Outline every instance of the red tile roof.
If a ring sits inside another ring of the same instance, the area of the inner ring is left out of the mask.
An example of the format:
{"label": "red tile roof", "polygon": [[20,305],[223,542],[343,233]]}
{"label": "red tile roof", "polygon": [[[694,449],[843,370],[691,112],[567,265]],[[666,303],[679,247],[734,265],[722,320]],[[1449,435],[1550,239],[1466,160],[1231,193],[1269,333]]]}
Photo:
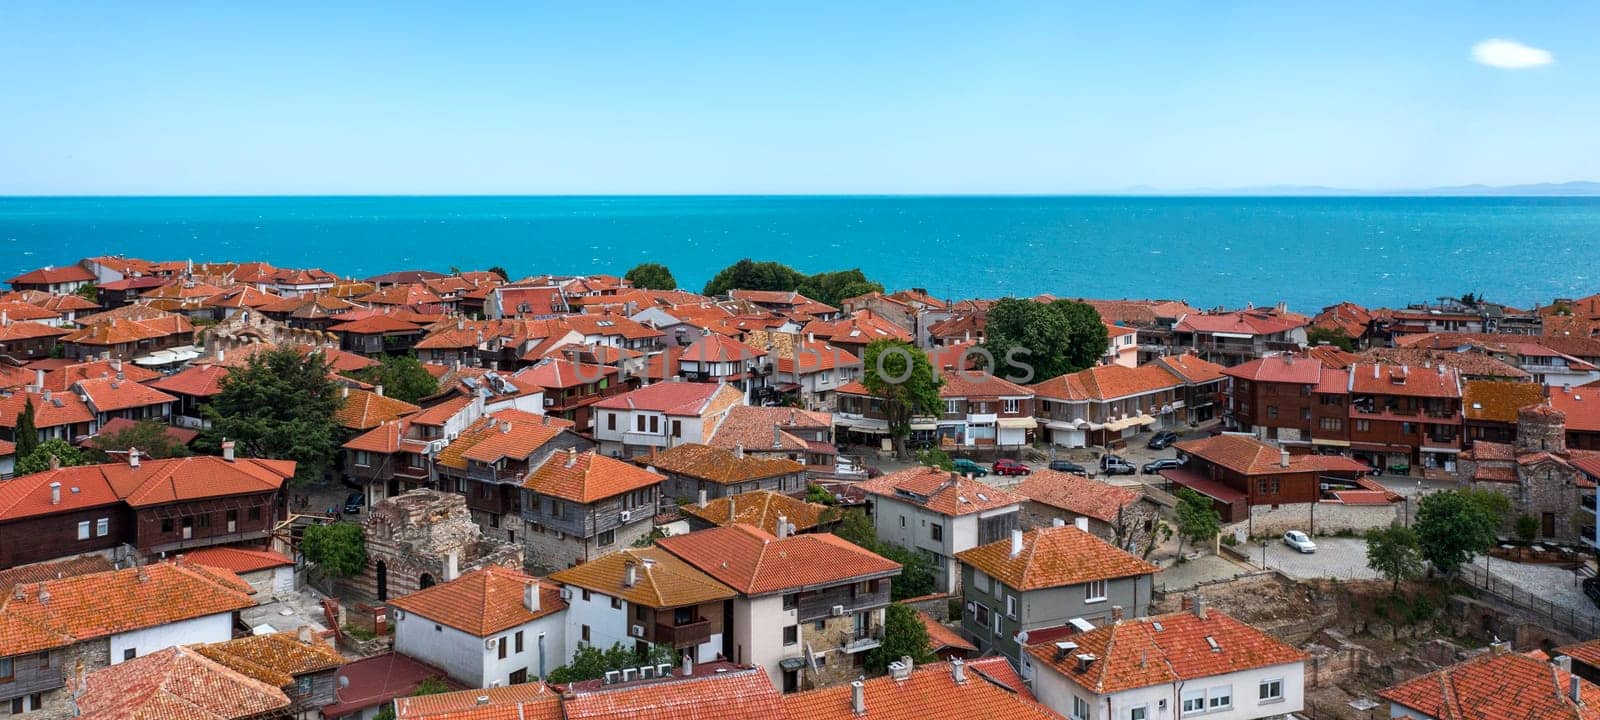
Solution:
{"label": "red tile roof", "polygon": [[1210,382],[1222,378],[1224,367],[1206,360],[1192,353],[1183,354],[1161,357],[1157,362],[1180,379],[1192,384],[1198,384]]}
{"label": "red tile roof", "polygon": [[543,358],[536,365],[520,370],[512,376],[517,381],[523,381],[540,388],[556,390],[594,384],[604,380],[615,382],[619,373],[618,369],[610,366],[576,362],[563,358]]}
{"label": "red tile roof", "polygon": [[136,408],[156,406],[166,403],[176,402],[178,398],[154,388],[131,380],[110,377],[80,380],[74,386],[74,392],[87,396],[89,405],[98,412],[103,413]]}
{"label": "red tile roof", "polygon": [[661,539],[659,545],[727,585],[748,596],[756,596],[809,588],[818,588],[862,579],[898,575],[900,565],[830,534],[801,534],[779,539],[763,530],[741,524],[704,530]]}
{"label": "red tile roof", "polygon": [[762,669],[745,669],[716,674],[642,684],[572,691],[563,702],[564,720],[784,720],[787,716],[782,703],[782,698]]}
{"label": "red tile roof", "polygon": [[1600,687],[1580,679],[1581,706],[1574,706],[1567,694],[1571,675],[1546,662],[1515,653],[1490,652],[1432,673],[1426,674],[1379,691],[1379,697],[1439,720],[1472,720],[1496,718],[1522,718],[1600,720]]}
{"label": "red tile roof", "polygon": [[1352,393],[1442,398],[1461,398],[1461,382],[1459,373],[1455,369],[1436,365],[1432,368],[1372,363],[1358,363],[1350,367],[1350,389]]}
{"label": "red tile roof", "polygon": [[685,348],[679,358],[682,361],[705,363],[718,363],[741,362],[765,356],[767,352],[722,335],[712,334],[703,336]]}
{"label": "red tile roof", "polygon": [[[161,426],[163,435],[180,445],[187,445],[195,440],[201,432],[196,430],[166,425]],[[97,436],[111,436],[134,427],[140,422],[123,417],[116,417],[109,420],[98,428]]]}
{"label": "red tile roof", "polygon": [[337,668],[345,663],[344,657],[325,639],[314,633],[305,641],[301,641],[297,632],[279,632],[241,637],[225,641],[193,646],[196,651],[208,658],[250,677],[273,686],[284,688],[295,682],[295,676]]}
{"label": "red tile roof", "polygon": [[1305,385],[1317,385],[1325,369],[1324,363],[1293,353],[1286,353],[1252,360],[1233,367],[1222,370],[1222,374],[1233,377],[1257,382],[1286,383]]}
{"label": "red tile roof", "polygon": [[8,397],[0,397],[0,427],[16,428],[18,416],[23,412],[26,404],[31,401],[35,414],[34,423],[37,428],[44,428],[89,423],[94,419],[94,412],[75,393],[46,391],[45,393],[31,393],[17,392]]}
{"label": "red tile roof", "polygon": [[1037,529],[1024,533],[1021,553],[1011,556],[1011,539],[1007,538],[957,553],[962,562],[973,566],[1012,588],[1022,591],[1079,584],[1093,580],[1105,580],[1156,573],[1158,568],[1123,551],[1089,533],[1069,525]]}
{"label": "red tile roof", "polygon": [[1078,401],[1090,400],[1101,401],[1151,393],[1184,386],[1183,380],[1159,365],[1147,364],[1133,368],[1117,365],[1102,365],[1046,380],[1028,387],[1039,396],[1057,400]]}
{"label": "red tile roof", "polygon": [[596,408],[629,410],[634,409],[661,412],[669,415],[698,416],[710,405],[714,396],[724,389],[738,390],[729,386],[711,383],[667,381],[658,383],[607,398],[595,404]]}
{"label": "red tile roof", "polygon": [[161,373],[126,362],[115,360],[95,360],[84,362],[76,362],[46,371],[43,388],[55,391],[65,391],[81,380],[115,377],[120,374],[123,379],[138,383],[154,384],[150,381],[162,379]]}
{"label": "red tile roof", "polygon": [[[295,462],[243,458],[230,462],[216,456],[196,456],[161,460],[143,460],[139,468],[131,468],[126,462],[68,467],[22,476],[0,484],[0,520],[57,513],[76,508],[96,507],[121,501],[133,507],[153,506],[183,500],[272,492],[294,473]],[[60,483],[60,504],[51,504],[50,483]]]}
{"label": "red tile roof", "polygon": [[396,698],[396,720],[562,720],[560,696],[552,687],[539,682],[529,682],[520,684],[418,696]]}
{"label": "red tile roof", "polygon": [[592,450],[580,453],[570,449],[565,452],[556,452],[523,480],[522,487],[542,495],[549,495],[582,504],[588,504],[619,495],[660,484],[663,477],[626,462],[601,455]]}
{"label": "red tile roof", "polygon": [[1259,309],[1251,309],[1215,314],[1187,314],[1174,326],[1175,330],[1182,332],[1213,333],[1229,333],[1253,336],[1278,334],[1309,325],[1310,319],[1295,313],[1281,313]]}
{"label": "red tile roof", "polygon": [[343,427],[355,430],[368,430],[381,424],[420,412],[421,408],[410,403],[365,390],[351,389],[346,394],[340,408],[334,414],[334,420]]}
{"label": "red tile roof", "polygon": [[1289,455],[1287,468],[1282,465],[1283,457],[1280,449],[1251,437],[1237,434],[1223,434],[1204,438],[1181,441],[1173,446],[1179,451],[1246,475],[1295,473],[1325,471],[1346,472],[1363,472],[1371,469],[1348,457],[1327,455]]}
{"label": "red tile roof", "polygon": [[14,286],[20,284],[32,284],[36,285],[53,284],[72,282],[91,282],[96,279],[93,273],[77,265],[70,265],[62,267],[56,267],[48,266],[13,277],[7,281]]}
{"label": "red tile roof", "polygon": [[[657,609],[668,609],[731,599],[736,595],[733,590],[661,548],[625,549],[553,574],[549,578],[565,585],[572,585],[626,600],[631,603]],[[631,563],[637,576],[632,586],[625,585],[627,569]]]}
{"label": "red tile roof", "polygon": [[[559,588],[529,575],[496,566],[469,572],[453,580],[392,600],[390,605],[478,637],[486,637],[566,609],[567,604],[560,596]],[[540,603],[538,610],[529,610],[524,603],[524,589],[531,585],[538,588]]]}
{"label": "red tile roof", "polygon": [[986,372],[973,371],[948,372],[940,376],[943,382],[939,388],[939,397],[944,398],[999,397],[1033,397],[1035,391]]}
{"label": "red tile roof", "polygon": [[719,526],[741,524],[753,526],[775,535],[778,530],[778,520],[781,516],[798,533],[816,528],[829,514],[829,506],[809,502],[773,491],[759,490],[729,495],[709,501],[703,506],[692,504],[680,506],[680,512]]}
{"label": "red tile roof", "polygon": [[[1247,670],[1303,662],[1308,655],[1221,612],[1210,609],[1204,619],[1190,611],[1119,621],[1070,638],[1079,647],[1058,660],[1055,644],[1034,644],[1026,647],[1037,671],[1051,671],[1100,696],[1134,689],[1202,679]],[[1077,653],[1097,656],[1084,672],[1078,672]]]}
{"label": "red tile roof", "polygon": [[465,469],[469,461],[490,464],[502,459],[523,459],[528,458],[571,426],[557,419],[516,410],[500,410],[493,415],[481,418],[470,426],[435,456],[436,463],[450,468]]}
{"label": "red tile roof", "polygon": [[962,650],[971,653],[976,653],[978,648],[956,631],[938,621],[919,609],[916,613],[918,619],[924,626],[929,636],[929,645],[928,650],[935,653],[947,649]]}
{"label": "red tile roof", "polygon": [[367,335],[396,333],[401,334],[411,333],[420,334],[424,332],[423,328],[417,324],[400,319],[388,314],[379,313],[366,317],[336,324],[327,328],[330,332]]}
{"label": "red tile roof", "polygon": [[1140,492],[1127,488],[1111,485],[1073,474],[1040,469],[1030,474],[1014,491],[1023,498],[1079,515],[1109,523],[1114,521],[1122,509],[1139,501],[1144,495]]}
{"label": "red tile roof", "polygon": [[209,658],[190,648],[174,646],[93,672],[86,677],[84,690],[73,699],[80,717],[95,720],[238,720],[266,716],[289,707],[290,700],[279,688],[248,677]]}
{"label": "red tile roof", "polygon": [[760,479],[804,472],[805,466],[798,462],[781,458],[767,458],[749,454],[739,457],[735,451],[692,443],[687,443],[634,459],[639,463],[669,473],[707,480],[723,485],[728,485]]}
{"label": "red tile roof", "polygon": [[[1545,403],[1544,387],[1538,383],[1501,380],[1467,380],[1464,384],[1462,402],[1464,417],[1469,420],[1482,420],[1515,424],[1519,408]],[[1600,413],[1600,402],[1592,404]],[[1572,413],[1568,412],[1570,426]]]}
{"label": "red tile roof", "polygon": [[461,690],[461,685],[448,677],[443,670],[398,653],[389,652],[348,663],[338,671],[337,676],[344,685],[336,688],[336,703],[322,708],[323,718],[337,718],[386,703],[397,698],[411,696],[422,682],[432,679],[441,681],[453,689]]}
{"label": "red tile roof", "polygon": [[1028,498],[934,467],[915,467],[857,483],[857,487],[865,492],[899,502],[914,505],[945,516],[956,517],[1020,504]]}
{"label": "red tile roof", "polygon": [[1062,720],[1062,716],[1039,704],[1004,657],[990,657],[964,663],[965,682],[956,682],[949,663],[936,663],[919,666],[906,679],[897,680],[888,675],[864,680],[865,715],[854,713],[851,686],[842,685],[788,695],[782,699],[790,720],[997,720]]}
{"label": "red tile roof", "polygon": [[150,381],[149,386],[171,393],[200,398],[207,398],[220,394],[222,379],[227,376],[229,368],[219,365],[190,365],[177,373]]}
{"label": "red tile roof", "polygon": [[1563,413],[1566,421],[1568,431],[1600,432],[1600,388],[1564,388],[1550,390],[1549,405]]}
{"label": "red tile roof", "polygon": [[[0,615],[9,615],[79,641],[223,613],[236,611],[256,604],[248,595],[249,587],[232,574],[191,565],[165,562],[145,566],[85,575],[21,586],[6,596],[0,607]],[[40,592],[46,592],[48,600],[40,599]]]}
{"label": "red tile roof", "polygon": [[277,551],[218,546],[214,546],[192,550],[185,554],[186,561],[193,564],[224,569],[236,573],[247,573],[266,569],[294,565],[293,559]]}

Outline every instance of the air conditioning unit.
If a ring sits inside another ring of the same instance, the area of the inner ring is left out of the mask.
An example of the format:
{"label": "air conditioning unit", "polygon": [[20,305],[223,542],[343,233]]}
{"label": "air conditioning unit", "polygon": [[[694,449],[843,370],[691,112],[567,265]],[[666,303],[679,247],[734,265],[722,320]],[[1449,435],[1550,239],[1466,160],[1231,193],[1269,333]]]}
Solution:
{"label": "air conditioning unit", "polygon": [[564,601],[570,601],[573,595],[571,589],[563,587],[559,590],[559,594],[560,598]]}
{"label": "air conditioning unit", "polygon": [[645,634],[645,626],[635,624],[630,626],[630,637],[644,638]]}
{"label": "air conditioning unit", "polygon": [[831,615],[836,617],[844,615],[845,609],[844,605],[834,605],[831,609]]}
{"label": "air conditioning unit", "polygon": [[965,610],[967,615],[972,616],[976,614],[976,606],[974,602],[967,602],[965,606]]}
{"label": "air conditioning unit", "polygon": [[488,638],[485,642],[485,648],[492,651],[496,646],[496,640],[493,638]]}
{"label": "air conditioning unit", "polygon": [[627,522],[631,521],[632,517],[632,511],[625,510],[620,512],[620,520],[623,522]]}
{"label": "air conditioning unit", "polygon": [[551,397],[545,397],[543,403],[545,407],[553,407],[555,404],[555,398]]}

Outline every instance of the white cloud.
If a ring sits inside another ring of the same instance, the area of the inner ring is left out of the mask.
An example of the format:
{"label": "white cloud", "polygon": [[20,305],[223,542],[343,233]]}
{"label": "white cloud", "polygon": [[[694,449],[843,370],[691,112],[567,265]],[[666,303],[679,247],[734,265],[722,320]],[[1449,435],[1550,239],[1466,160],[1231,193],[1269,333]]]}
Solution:
{"label": "white cloud", "polygon": [[1552,54],[1546,50],[1529,46],[1514,40],[1498,38],[1491,38],[1478,43],[1472,47],[1472,56],[1477,63],[1503,69],[1525,69],[1548,65],[1554,62]]}

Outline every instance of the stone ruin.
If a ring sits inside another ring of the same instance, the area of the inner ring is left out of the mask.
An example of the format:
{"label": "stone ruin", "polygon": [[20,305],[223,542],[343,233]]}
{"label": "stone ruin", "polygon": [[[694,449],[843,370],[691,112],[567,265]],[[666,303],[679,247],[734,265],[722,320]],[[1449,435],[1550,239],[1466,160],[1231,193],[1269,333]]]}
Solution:
{"label": "stone ruin", "polygon": [[428,489],[417,489],[387,499],[375,505],[363,525],[368,563],[362,573],[341,582],[341,594],[347,598],[371,602],[384,602],[454,578],[465,572],[490,566],[499,566],[521,571],[523,564],[522,546],[486,538],[471,517],[463,495]]}

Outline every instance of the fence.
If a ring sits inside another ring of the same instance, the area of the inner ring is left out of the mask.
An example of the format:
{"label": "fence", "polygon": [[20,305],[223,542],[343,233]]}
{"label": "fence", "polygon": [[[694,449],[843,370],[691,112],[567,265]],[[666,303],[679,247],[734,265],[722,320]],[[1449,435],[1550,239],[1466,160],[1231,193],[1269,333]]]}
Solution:
{"label": "fence", "polygon": [[1469,564],[1459,567],[1459,576],[1462,581],[1475,588],[1514,606],[1534,613],[1549,621],[1552,625],[1575,636],[1585,638],[1600,636],[1600,619],[1568,607],[1557,605],[1548,600],[1523,590],[1510,581],[1499,577],[1479,566]]}

